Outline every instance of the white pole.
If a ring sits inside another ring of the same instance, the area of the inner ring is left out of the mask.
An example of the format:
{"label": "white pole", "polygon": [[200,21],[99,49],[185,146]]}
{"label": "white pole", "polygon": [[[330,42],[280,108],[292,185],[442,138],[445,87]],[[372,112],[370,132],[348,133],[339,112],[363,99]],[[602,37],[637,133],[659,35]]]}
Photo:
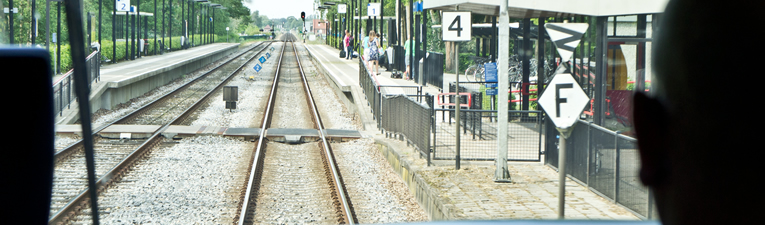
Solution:
{"label": "white pole", "polygon": [[499,101],[497,122],[498,126],[497,146],[496,169],[494,178],[495,182],[510,182],[510,176],[508,170],[507,162],[508,142],[507,143],[508,135],[508,112],[509,108],[508,97],[508,90],[509,80],[508,76],[509,44],[509,17],[507,12],[508,0],[501,0],[499,21],[498,60],[497,64],[498,76],[498,101]]}

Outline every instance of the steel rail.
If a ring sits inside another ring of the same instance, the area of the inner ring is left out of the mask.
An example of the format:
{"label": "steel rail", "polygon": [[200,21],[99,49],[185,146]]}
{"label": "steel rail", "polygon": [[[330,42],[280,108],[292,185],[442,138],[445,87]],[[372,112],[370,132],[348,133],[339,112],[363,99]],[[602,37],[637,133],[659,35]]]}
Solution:
{"label": "steel rail", "polygon": [[249,208],[250,197],[253,193],[257,193],[257,190],[253,190],[254,186],[258,183],[256,174],[258,171],[262,171],[264,154],[266,145],[265,135],[266,137],[266,130],[270,125],[273,112],[273,107],[275,103],[275,99],[279,81],[280,70],[282,63],[283,55],[286,44],[286,42],[282,47],[273,82],[269,96],[267,105],[263,120],[260,134],[254,156],[253,156],[251,169],[249,175],[248,183],[242,204],[239,210],[239,219],[238,224],[243,225],[245,222]]}
{"label": "steel rail", "polygon": [[[266,44],[266,48],[272,42],[262,42],[259,44],[251,47],[247,50],[232,58],[228,61],[211,69],[200,76],[188,82],[175,90],[164,95],[136,110],[124,116],[114,120],[97,128],[93,130],[92,134],[95,135],[110,126],[121,122],[132,116],[139,114],[144,110],[149,108],[158,102],[162,101],[166,98],[175,94],[183,90],[187,87],[210,74],[218,69],[223,66],[231,62],[255,48],[264,44]],[[75,152],[79,149],[81,149],[85,146],[82,139],[66,147],[62,150],[55,153],[54,156],[54,163],[55,163],[62,159],[67,157]]]}
{"label": "steel rail", "polygon": [[332,180],[335,186],[335,190],[338,195],[340,203],[343,209],[345,224],[354,224],[353,214],[351,210],[350,203],[345,190],[340,173],[334,158],[332,150],[326,139],[324,127],[317,107],[312,95],[310,87],[305,76],[298,52],[293,41],[292,43],[293,49],[297,62],[303,85],[303,88],[307,97],[307,103],[311,111],[312,117],[316,127],[319,131],[322,146],[323,146],[325,156],[332,175]]}
{"label": "steel rail", "polygon": [[[230,73],[227,78],[220,82],[216,87],[211,90],[182,113],[156,131],[150,138],[109,171],[96,181],[96,187],[100,192],[104,188],[109,185],[120,176],[122,172],[126,170],[134,164],[134,163],[160,142],[162,134],[168,127],[184,119],[207,100],[211,95],[217,91],[247,64],[254,59],[267,48],[263,48],[246,62]],[[80,209],[89,199],[90,189],[87,188],[49,219],[49,224],[61,224],[70,219],[69,217],[76,215],[76,211]],[[157,99],[150,104],[147,104],[147,106],[157,102]],[[253,47],[244,52],[249,52]],[[221,66],[219,66],[210,71],[213,71]],[[243,54],[239,54],[235,59]],[[134,112],[141,111],[140,109]],[[120,121],[121,119],[115,120]],[[191,83],[190,81],[187,85]]]}

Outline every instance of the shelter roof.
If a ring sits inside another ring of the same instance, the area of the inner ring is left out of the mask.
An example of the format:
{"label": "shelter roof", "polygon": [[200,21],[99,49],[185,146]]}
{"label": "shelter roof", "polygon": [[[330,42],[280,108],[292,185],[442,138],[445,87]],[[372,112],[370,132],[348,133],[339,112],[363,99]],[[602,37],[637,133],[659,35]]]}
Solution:
{"label": "shelter roof", "polygon": [[[531,1],[508,1],[508,14],[512,18],[564,17],[577,16],[611,16],[662,13],[667,4],[668,0],[535,0]],[[424,0],[422,8],[449,11],[461,10],[459,11],[470,11],[476,14],[499,16],[499,6],[502,0]]]}

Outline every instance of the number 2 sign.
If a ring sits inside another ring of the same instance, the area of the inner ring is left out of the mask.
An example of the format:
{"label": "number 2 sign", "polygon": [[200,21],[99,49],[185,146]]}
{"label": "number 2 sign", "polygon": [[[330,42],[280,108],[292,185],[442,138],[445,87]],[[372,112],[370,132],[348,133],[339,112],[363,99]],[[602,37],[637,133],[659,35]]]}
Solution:
{"label": "number 2 sign", "polygon": [[453,11],[452,12],[444,11],[442,18],[442,33],[443,41],[471,41],[472,25],[471,16],[471,12]]}
{"label": "number 2 sign", "polygon": [[130,11],[130,0],[116,0],[115,9],[117,11]]}

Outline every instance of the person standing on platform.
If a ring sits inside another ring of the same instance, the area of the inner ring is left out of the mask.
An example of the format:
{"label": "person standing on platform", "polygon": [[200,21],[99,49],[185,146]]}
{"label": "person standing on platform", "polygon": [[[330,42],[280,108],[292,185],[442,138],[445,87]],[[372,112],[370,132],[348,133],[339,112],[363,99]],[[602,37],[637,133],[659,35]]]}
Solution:
{"label": "person standing on platform", "polygon": [[[379,57],[379,40],[374,30],[371,30],[369,36],[369,62],[374,65],[374,75],[379,75],[378,63]],[[369,68],[371,72],[372,66],[370,64]]]}
{"label": "person standing on platform", "polygon": [[365,64],[368,64],[369,56],[369,36],[365,36],[367,37],[364,37],[361,45],[363,49],[363,59]]}
{"label": "person standing on platform", "polygon": [[352,55],[353,49],[352,49],[350,44],[352,39],[352,37],[348,30],[345,30],[344,44],[346,52],[346,59],[350,60],[352,59]]}

